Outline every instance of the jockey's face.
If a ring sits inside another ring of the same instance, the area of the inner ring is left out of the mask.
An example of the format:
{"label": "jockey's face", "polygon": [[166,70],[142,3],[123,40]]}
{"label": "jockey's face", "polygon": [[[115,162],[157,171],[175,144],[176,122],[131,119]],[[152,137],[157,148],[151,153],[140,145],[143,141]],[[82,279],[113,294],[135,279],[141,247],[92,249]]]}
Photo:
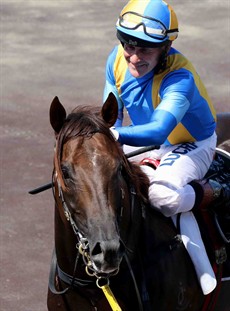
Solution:
{"label": "jockey's face", "polygon": [[131,74],[133,77],[138,78],[142,77],[154,69],[158,62],[161,54],[163,50],[165,47],[152,48],[146,47],[137,47],[132,45],[126,44],[124,44],[124,56],[128,64],[128,67]]}

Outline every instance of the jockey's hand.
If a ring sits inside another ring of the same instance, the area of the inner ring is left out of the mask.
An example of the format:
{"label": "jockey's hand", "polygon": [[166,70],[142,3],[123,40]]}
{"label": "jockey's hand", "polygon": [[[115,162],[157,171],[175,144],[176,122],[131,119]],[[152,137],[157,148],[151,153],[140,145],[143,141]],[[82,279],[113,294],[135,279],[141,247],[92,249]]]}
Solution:
{"label": "jockey's hand", "polygon": [[116,142],[119,138],[119,132],[113,127],[111,127],[110,130]]}

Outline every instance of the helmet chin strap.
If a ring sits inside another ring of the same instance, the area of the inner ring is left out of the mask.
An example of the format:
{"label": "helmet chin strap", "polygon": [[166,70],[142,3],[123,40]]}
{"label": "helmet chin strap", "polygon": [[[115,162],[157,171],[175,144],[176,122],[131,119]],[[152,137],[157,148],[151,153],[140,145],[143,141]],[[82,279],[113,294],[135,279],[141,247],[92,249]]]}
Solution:
{"label": "helmet chin strap", "polygon": [[164,70],[166,68],[167,60],[167,56],[169,51],[171,47],[172,42],[170,40],[167,45],[165,45],[159,58],[158,64],[155,66],[154,71],[157,74]]}

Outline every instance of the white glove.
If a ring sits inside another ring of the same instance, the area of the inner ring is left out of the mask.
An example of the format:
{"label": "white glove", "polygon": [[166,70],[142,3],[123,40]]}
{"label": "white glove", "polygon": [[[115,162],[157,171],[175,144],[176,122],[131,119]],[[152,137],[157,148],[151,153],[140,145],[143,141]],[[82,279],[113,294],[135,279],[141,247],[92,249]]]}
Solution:
{"label": "white glove", "polygon": [[116,142],[118,140],[119,136],[119,132],[117,130],[116,131],[114,127],[111,127],[110,130]]}

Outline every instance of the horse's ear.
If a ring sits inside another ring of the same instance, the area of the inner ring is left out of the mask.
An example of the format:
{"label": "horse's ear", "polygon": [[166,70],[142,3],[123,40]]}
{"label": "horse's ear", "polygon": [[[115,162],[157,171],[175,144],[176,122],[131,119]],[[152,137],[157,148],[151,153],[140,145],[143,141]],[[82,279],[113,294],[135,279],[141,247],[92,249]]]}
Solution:
{"label": "horse's ear", "polygon": [[60,102],[57,96],[53,99],[53,100],[50,107],[50,123],[56,134],[58,134],[60,131],[63,125],[66,118],[66,113],[65,109]]}
{"label": "horse's ear", "polygon": [[117,119],[118,115],[118,106],[117,101],[115,96],[112,92],[110,93],[109,93],[108,97],[105,102],[102,108],[101,113],[102,116],[104,120],[108,125],[109,127],[113,126]]}

